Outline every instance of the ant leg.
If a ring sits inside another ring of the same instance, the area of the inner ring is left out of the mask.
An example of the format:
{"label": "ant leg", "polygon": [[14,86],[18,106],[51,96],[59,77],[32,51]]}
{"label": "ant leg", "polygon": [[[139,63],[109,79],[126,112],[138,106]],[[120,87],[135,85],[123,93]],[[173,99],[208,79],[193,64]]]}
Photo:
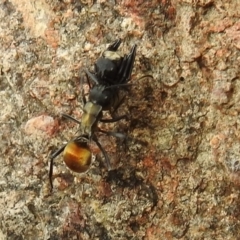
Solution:
{"label": "ant leg", "polygon": [[[83,81],[81,77],[81,83],[80,81],[81,86],[81,90],[82,98],[83,105],[85,105],[87,101],[85,95],[86,95],[88,94],[84,93],[83,85]],[[91,88],[91,86],[88,75],[86,74],[87,81],[89,88],[90,90]]]}
{"label": "ant leg", "polygon": [[[82,94],[82,98],[83,104],[84,106],[87,102],[86,98],[84,94]],[[83,110],[82,106],[81,109]]]}
{"label": "ant leg", "polygon": [[66,144],[63,146],[52,154],[51,154],[50,158],[50,162],[49,175],[49,180],[51,188],[52,191],[53,187],[52,179],[53,171],[53,162],[56,157],[61,153],[63,152],[67,144]]}
{"label": "ant leg", "polygon": [[86,74],[88,85],[90,90],[92,88],[91,83],[90,83],[88,75]]}
{"label": "ant leg", "polygon": [[107,131],[100,129],[98,129],[98,131],[103,133],[107,135],[107,136],[111,136],[122,139],[126,139],[128,137],[124,134],[119,132],[115,132]]}
{"label": "ant leg", "polygon": [[119,39],[117,40],[108,47],[107,50],[111,51],[115,51],[113,52],[117,51],[117,50],[119,47],[122,41],[123,40]]}
{"label": "ant leg", "polygon": [[76,119],[73,117],[67,114],[62,113],[62,117],[63,117],[70,120],[75,122],[81,125],[81,122]]}
{"label": "ant leg", "polygon": [[107,153],[98,140],[96,136],[97,135],[93,135],[92,140],[96,143],[98,147],[101,151],[103,154],[106,161],[107,166],[108,170],[111,170],[110,160],[108,155]]}
{"label": "ant leg", "polygon": [[122,119],[127,119],[127,115],[121,115],[123,116],[116,117],[109,119],[101,119],[98,121],[105,123],[111,123],[116,122]]}
{"label": "ant leg", "polygon": [[88,77],[92,80],[98,85],[99,83],[99,81],[96,75],[93,74],[86,69],[85,70],[85,71]]}
{"label": "ant leg", "polygon": [[116,138],[121,139],[123,144],[124,144],[125,152],[127,148],[127,142],[128,138],[127,135],[119,132],[110,132],[99,129],[98,130],[98,131],[103,133],[107,135],[108,136],[112,136]]}
{"label": "ant leg", "polygon": [[113,109],[114,110],[110,111],[111,115],[115,115],[115,114],[118,109],[123,103],[126,97],[126,95],[124,95],[117,103],[113,108]]}

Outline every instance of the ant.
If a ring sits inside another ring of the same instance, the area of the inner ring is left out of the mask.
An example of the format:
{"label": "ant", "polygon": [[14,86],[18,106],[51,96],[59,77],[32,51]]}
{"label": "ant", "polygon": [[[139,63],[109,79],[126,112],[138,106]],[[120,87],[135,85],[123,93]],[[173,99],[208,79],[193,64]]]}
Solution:
{"label": "ant", "polygon": [[[108,168],[110,170],[110,161],[107,153],[98,140],[96,132],[102,132],[109,136],[113,136],[119,138],[126,138],[125,134],[114,132],[108,132],[98,128],[98,122],[108,123],[112,122],[116,122],[122,119],[126,119],[128,115],[115,116],[115,112],[120,106],[122,104],[125,97],[120,98],[120,89],[126,90],[126,88],[132,85],[128,83],[131,77],[136,54],[136,44],[132,47],[128,55],[120,56],[117,51],[121,43],[121,38],[112,43],[102,54],[95,64],[93,73],[87,70],[85,70],[87,76],[89,88],[89,96],[87,101],[83,93],[83,103],[84,103],[82,119],[79,121],[71,116],[66,114],[62,114],[63,117],[71,120],[80,125],[83,132],[83,134],[76,137],[56,151],[50,156],[50,164],[49,177],[51,188],[53,188],[52,178],[53,172],[53,161],[59,154],[63,152],[63,158],[65,163],[71,170],[79,173],[87,171],[91,163],[92,158],[92,154],[88,145],[89,140],[95,142],[103,154]],[[103,111],[109,111],[112,119],[103,119]],[[89,79],[94,83],[91,87]]]}

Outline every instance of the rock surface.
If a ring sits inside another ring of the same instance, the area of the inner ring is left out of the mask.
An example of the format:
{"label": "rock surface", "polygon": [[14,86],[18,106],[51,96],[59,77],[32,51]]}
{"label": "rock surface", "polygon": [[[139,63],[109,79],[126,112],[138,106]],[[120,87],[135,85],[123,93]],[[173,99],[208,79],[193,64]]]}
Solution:
{"label": "rock surface", "polygon": [[[149,240],[170,239],[237,239],[240,235],[240,200],[239,193],[240,179],[239,122],[240,100],[240,50],[240,4],[237,0],[227,1],[202,0],[194,1],[187,0],[147,1],[110,1],[40,0],[36,1],[0,0],[0,7],[0,112],[0,190],[0,239],[81,239],[118,240],[135,239]],[[125,146],[111,137],[101,136],[100,140],[111,158],[112,170],[107,172],[101,153],[95,147],[93,151],[96,159],[88,172],[84,174],[76,174],[67,169],[60,156],[54,160],[54,189],[51,194],[48,177],[50,152],[74,137],[79,128],[75,123],[61,119],[62,112],[81,120],[82,110],[80,79],[85,68],[92,69],[94,63],[106,46],[119,38],[124,39],[120,49],[125,55],[134,44],[138,45],[134,73],[131,80],[133,86],[120,110],[129,114],[129,120],[100,126],[105,129],[113,129],[128,134],[129,138]],[[140,77],[151,74],[154,79]]]}

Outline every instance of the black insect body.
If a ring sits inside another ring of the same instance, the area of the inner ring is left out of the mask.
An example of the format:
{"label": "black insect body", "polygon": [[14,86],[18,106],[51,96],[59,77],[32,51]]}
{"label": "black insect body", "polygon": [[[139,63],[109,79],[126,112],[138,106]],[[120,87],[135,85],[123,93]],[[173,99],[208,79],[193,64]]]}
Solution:
{"label": "black insect body", "polygon": [[[129,82],[134,64],[136,52],[136,45],[133,46],[129,54],[121,57],[117,52],[122,40],[118,40],[109,46],[99,59],[95,62],[95,72],[93,73],[85,69],[88,80],[88,83],[90,88],[87,101],[83,92],[83,101],[84,103],[82,119],[80,121],[66,114],[62,114],[62,116],[71,120],[79,124],[84,134],[78,136],[55,152],[50,157],[51,160],[50,165],[49,178],[51,187],[53,187],[52,181],[53,167],[53,160],[63,151],[63,157],[66,164],[71,170],[78,172],[85,172],[90,166],[92,157],[91,152],[88,146],[88,141],[94,141],[102,152],[106,161],[108,169],[110,169],[110,160],[104,148],[103,148],[98,140],[96,133],[101,132],[107,135],[122,138],[126,137],[124,134],[115,132],[108,132],[98,128],[98,122],[105,122],[103,123],[115,122],[127,117],[126,115],[119,116],[115,116],[115,112],[125,99],[120,97],[120,90],[130,86]],[[112,118],[108,119],[103,119],[103,111],[109,111]],[[89,79],[93,82],[93,85],[90,84]]]}
{"label": "black insect body", "polygon": [[136,45],[132,48],[129,54],[122,57],[117,53],[117,51],[121,43],[121,40],[117,40],[104,51],[101,57],[96,61],[95,66],[95,71],[94,75],[90,74],[87,70],[88,76],[97,84],[104,84],[116,85],[123,84],[127,83],[130,79],[135,59],[136,51]]}
{"label": "black insect body", "polygon": [[94,83],[93,88],[90,87],[89,96],[89,102],[84,101],[85,104],[84,109],[84,113],[82,119],[82,127],[86,134],[90,136],[94,131],[95,124],[99,121],[104,122],[114,122],[127,117],[126,115],[117,117],[107,120],[102,119],[102,111],[108,110],[112,115],[122,103],[124,99],[120,99],[119,92],[120,89],[129,86],[128,82],[130,79],[135,59],[136,51],[136,45],[132,48],[129,54],[122,57],[116,52],[121,43],[121,40],[118,40],[111,45],[107,49],[97,61],[95,65],[95,72],[94,74],[86,70],[87,75]]}

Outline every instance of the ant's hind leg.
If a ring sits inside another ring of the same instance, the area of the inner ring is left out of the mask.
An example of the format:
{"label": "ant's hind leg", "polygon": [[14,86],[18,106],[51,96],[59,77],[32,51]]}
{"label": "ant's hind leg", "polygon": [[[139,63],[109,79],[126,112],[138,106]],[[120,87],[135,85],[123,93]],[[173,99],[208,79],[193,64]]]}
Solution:
{"label": "ant's hind leg", "polygon": [[53,162],[56,157],[63,152],[67,144],[64,145],[59,149],[58,150],[51,154],[50,158],[50,162],[49,175],[49,180],[51,188],[52,191],[53,187],[52,177],[53,173]]}
{"label": "ant's hind leg", "polygon": [[124,134],[119,132],[106,131],[101,129],[98,129],[98,131],[103,133],[107,135],[107,136],[111,136],[124,140],[127,138],[127,135]]}
{"label": "ant's hind leg", "polygon": [[109,157],[107,153],[98,140],[96,136],[97,135],[93,135],[92,139],[96,144],[101,151],[105,159],[108,170],[111,170],[111,166]]}
{"label": "ant's hind leg", "polygon": [[123,133],[117,132],[106,131],[99,129],[98,130],[98,131],[103,133],[107,135],[108,136],[112,136],[118,139],[120,139],[120,140],[122,144],[120,145],[124,144],[123,145],[126,153],[127,147],[127,143],[129,139],[127,135]]}

